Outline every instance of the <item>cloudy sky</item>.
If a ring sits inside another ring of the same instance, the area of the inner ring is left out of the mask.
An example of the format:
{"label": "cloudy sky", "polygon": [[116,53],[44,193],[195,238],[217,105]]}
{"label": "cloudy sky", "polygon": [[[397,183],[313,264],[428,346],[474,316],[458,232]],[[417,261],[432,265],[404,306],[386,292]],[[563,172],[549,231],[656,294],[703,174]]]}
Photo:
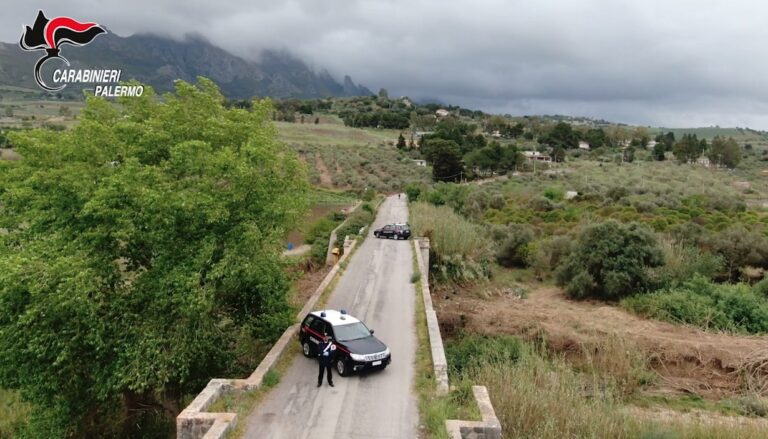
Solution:
{"label": "cloudy sky", "polygon": [[488,111],[514,114],[565,114],[589,116],[630,123],[670,126],[747,126],[768,130],[768,3],[755,0],[412,0],[363,1],[341,0],[189,0],[183,1],[157,0],[104,1],[92,0],[4,0],[0,17],[0,41],[17,42],[24,23],[31,25],[39,7],[49,16],[68,15],[76,19],[96,21],[122,36],[145,31],[180,38],[189,33],[201,34],[215,44],[245,58],[255,59],[262,48],[287,49],[318,69],[324,67],[339,79],[346,74],[375,91],[384,86],[393,96],[430,97]]}

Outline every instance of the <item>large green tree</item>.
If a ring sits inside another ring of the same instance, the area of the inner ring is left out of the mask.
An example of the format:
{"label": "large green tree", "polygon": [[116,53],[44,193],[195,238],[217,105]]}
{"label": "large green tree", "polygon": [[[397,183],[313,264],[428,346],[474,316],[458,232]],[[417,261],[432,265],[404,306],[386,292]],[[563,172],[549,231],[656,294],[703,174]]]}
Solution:
{"label": "large green tree", "polygon": [[578,148],[578,136],[571,126],[571,125],[565,122],[558,122],[550,132],[540,140],[540,143],[549,145],[553,147],[560,147],[566,149]]}
{"label": "large green tree", "polygon": [[613,221],[607,221],[586,228],[580,235],[574,250],[566,259],[556,272],[558,283],[564,286],[570,295],[577,298],[595,297],[615,300],[627,295],[642,291],[649,286],[649,268],[663,265],[663,256],[652,233],[638,224],[623,224]]}
{"label": "large green tree", "polygon": [[735,140],[732,138],[714,137],[707,155],[711,162],[712,163],[718,166],[724,166],[730,168],[735,168],[741,160],[741,149]]}
{"label": "large green tree", "polygon": [[289,287],[279,256],[281,239],[304,210],[306,171],[293,152],[278,142],[270,117],[273,110],[268,101],[255,101],[251,111],[224,108],[222,95],[211,81],[201,78],[196,86],[179,81],[175,92],[157,100],[148,86],[141,98],[124,98],[118,106],[99,98],[89,98],[76,127],[64,132],[37,130],[13,134],[12,140],[24,160],[0,163],[0,387],[17,389],[37,407],[29,428],[30,436],[57,437],[150,436],[151,431],[126,433],[126,426],[142,422],[131,416],[153,406],[173,416],[183,395],[195,393],[213,376],[246,372],[292,320],[287,295]]}
{"label": "large green tree", "polygon": [[433,180],[438,181],[459,181],[464,168],[460,146],[455,141],[437,138],[426,141],[422,147],[422,153],[427,161],[431,163],[433,167]]}
{"label": "large green tree", "polygon": [[674,145],[673,150],[675,157],[679,163],[684,163],[695,162],[703,153],[706,147],[706,143],[704,140],[700,141],[695,134],[684,134],[682,138]]}

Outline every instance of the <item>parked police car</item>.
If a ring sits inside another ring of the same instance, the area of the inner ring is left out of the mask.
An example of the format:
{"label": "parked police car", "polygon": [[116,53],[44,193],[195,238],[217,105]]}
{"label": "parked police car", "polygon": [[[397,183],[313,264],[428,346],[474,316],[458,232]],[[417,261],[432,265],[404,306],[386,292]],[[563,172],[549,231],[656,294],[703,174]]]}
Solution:
{"label": "parked police car", "polygon": [[368,329],[361,321],[342,310],[323,310],[310,312],[302,322],[299,334],[299,339],[304,355],[311,358],[317,357],[317,347],[326,333],[337,347],[336,352],[335,366],[339,375],[346,376],[356,371],[377,368],[385,368],[391,361],[390,349],[373,335],[373,330]]}

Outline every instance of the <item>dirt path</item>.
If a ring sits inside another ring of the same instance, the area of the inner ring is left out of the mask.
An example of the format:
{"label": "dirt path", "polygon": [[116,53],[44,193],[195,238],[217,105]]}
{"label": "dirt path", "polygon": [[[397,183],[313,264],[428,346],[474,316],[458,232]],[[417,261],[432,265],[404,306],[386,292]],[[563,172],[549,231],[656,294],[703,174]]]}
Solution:
{"label": "dirt path", "polygon": [[[719,398],[745,391],[744,365],[758,358],[768,361],[768,338],[753,336],[735,336],[706,332],[695,329],[637,317],[615,306],[590,301],[580,302],[568,300],[560,289],[547,286],[534,287],[529,297],[525,299],[503,294],[487,299],[464,297],[460,294],[442,294],[435,299],[443,331],[450,335],[460,327],[487,334],[511,334],[534,338],[544,335],[552,347],[565,354],[579,348],[580,343],[594,341],[608,334],[628,336],[651,356],[653,366],[661,378],[657,391],[680,393],[695,393],[707,398]],[[768,363],[763,363],[758,384],[765,386],[768,382]]]}
{"label": "dirt path", "polygon": [[333,187],[332,177],[330,172],[319,153],[316,153],[315,156],[316,167],[319,173],[320,185],[328,187]]}

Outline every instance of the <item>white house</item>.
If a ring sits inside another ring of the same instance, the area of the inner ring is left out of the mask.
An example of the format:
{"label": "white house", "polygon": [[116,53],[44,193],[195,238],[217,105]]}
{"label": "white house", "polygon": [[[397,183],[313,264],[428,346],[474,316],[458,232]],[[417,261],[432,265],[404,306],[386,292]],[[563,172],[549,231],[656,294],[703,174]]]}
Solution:
{"label": "white house", "polygon": [[450,113],[448,110],[441,108],[437,110],[436,110],[435,114],[439,117],[445,117],[449,115]]}
{"label": "white house", "polygon": [[536,161],[551,162],[552,160],[550,156],[545,154],[542,154],[538,151],[523,151],[522,153],[525,158],[530,161]]}
{"label": "white house", "polygon": [[579,141],[578,146],[579,149],[588,150],[590,149],[590,144],[584,141]]}
{"label": "white house", "polygon": [[654,140],[650,140],[647,144],[647,148],[652,149],[659,143]]}
{"label": "white house", "polygon": [[417,166],[426,167],[426,160],[416,159],[413,160],[413,161]]}

